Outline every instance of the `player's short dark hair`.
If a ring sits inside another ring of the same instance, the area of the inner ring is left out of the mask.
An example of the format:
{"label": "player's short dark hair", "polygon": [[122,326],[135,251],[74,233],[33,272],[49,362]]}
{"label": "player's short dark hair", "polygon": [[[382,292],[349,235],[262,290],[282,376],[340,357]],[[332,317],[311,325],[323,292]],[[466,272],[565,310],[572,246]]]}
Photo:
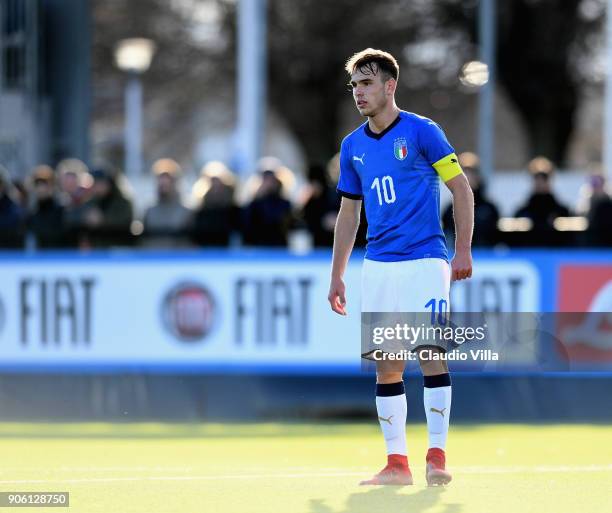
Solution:
{"label": "player's short dark hair", "polygon": [[383,82],[391,78],[397,80],[399,76],[399,66],[396,59],[389,53],[382,50],[368,48],[352,55],[346,62],[345,69],[350,76],[356,69],[365,74],[375,75],[379,70],[385,77]]}

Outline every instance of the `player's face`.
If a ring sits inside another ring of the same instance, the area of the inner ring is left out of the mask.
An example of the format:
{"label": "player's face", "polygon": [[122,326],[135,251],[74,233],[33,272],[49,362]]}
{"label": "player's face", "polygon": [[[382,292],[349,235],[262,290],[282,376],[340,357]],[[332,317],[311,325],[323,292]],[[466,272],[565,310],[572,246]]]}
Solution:
{"label": "player's face", "polygon": [[366,74],[357,69],[352,73],[350,84],[357,109],[362,116],[373,117],[384,109],[392,97],[392,89],[391,80],[384,81],[383,76],[379,71],[374,74]]}

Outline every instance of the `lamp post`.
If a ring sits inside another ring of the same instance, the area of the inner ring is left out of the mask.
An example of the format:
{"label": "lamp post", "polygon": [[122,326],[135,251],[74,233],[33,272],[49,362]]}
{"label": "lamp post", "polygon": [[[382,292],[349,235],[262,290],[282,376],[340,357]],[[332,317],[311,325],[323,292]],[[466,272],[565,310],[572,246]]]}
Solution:
{"label": "lamp post", "polygon": [[479,9],[479,31],[480,61],[486,65],[487,73],[487,78],[482,85],[479,96],[478,149],[480,156],[481,170],[486,181],[491,178],[495,169],[495,158],[494,153],[495,135],[494,118],[495,114],[494,103],[496,72],[496,46],[497,0],[480,0]]}
{"label": "lamp post", "polygon": [[238,7],[238,43],[237,106],[238,118],[236,143],[237,147],[237,160],[235,164],[237,171],[245,177],[254,172],[261,153],[264,140],[266,104],[266,6],[267,0],[239,0]]}
{"label": "lamp post", "polygon": [[605,53],[606,65],[606,77],[604,93],[604,115],[603,138],[602,158],[604,166],[604,172],[609,182],[612,182],[612,0],[608,0],[607,4],[606,19],[606,48]]}
{"label": "lamp post", "polygon": [[125,170],[127,175],[133,177],[142,171],[143,167],[142,156],[142,84],[140,76],[149,69],[155,50],[155,45],[153,41],[145,38],[130,38],[119,41],[115,49],[115,59],[117,67],[128,74],[128,79],[125,91]]}

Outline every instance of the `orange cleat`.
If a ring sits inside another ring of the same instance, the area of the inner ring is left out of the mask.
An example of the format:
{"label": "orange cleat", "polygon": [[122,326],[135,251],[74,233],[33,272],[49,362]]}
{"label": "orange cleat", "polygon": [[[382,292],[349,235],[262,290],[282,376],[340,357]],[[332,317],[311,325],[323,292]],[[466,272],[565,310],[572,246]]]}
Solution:
{"label": "orange cleat", "polygon": [[452,475],[445,469],[445,454],[444,450],[437,448],[429,448],[426,458],[426,479],[429,486],[447,485],[452,479]]}
{"label": "orange cleat", "polygon": [[385,468],[377,474],[371,479],[360,482],[360,485],[393,485],[398,486],[413,485],[413,479],[408,465],[407,456],[396,454],[390,454],[388,457],[388,462]]}

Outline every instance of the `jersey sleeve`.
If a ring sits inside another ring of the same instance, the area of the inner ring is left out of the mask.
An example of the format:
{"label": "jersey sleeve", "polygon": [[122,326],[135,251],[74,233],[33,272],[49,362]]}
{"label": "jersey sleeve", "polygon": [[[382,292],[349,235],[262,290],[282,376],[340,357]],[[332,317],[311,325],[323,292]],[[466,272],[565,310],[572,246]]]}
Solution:
{"label": "jersey sleeve", "polygon": [[462,173],[462,169],[459,164],[455,151],[448,141],[442,129],[435,122],[426,119],[420,128],[418,142],[419,140],[420,151],[423,156],[436,171],[442,180],[446,182]]}
{"label": "jersey sleeve", "polygon": [[363,198],[362,187],[360,178],[352,164],[352,158],[349,141],[345,138],[342,143],[340,154],[340,174],[337,188],[337,192],[346,198],[358,200]]}

